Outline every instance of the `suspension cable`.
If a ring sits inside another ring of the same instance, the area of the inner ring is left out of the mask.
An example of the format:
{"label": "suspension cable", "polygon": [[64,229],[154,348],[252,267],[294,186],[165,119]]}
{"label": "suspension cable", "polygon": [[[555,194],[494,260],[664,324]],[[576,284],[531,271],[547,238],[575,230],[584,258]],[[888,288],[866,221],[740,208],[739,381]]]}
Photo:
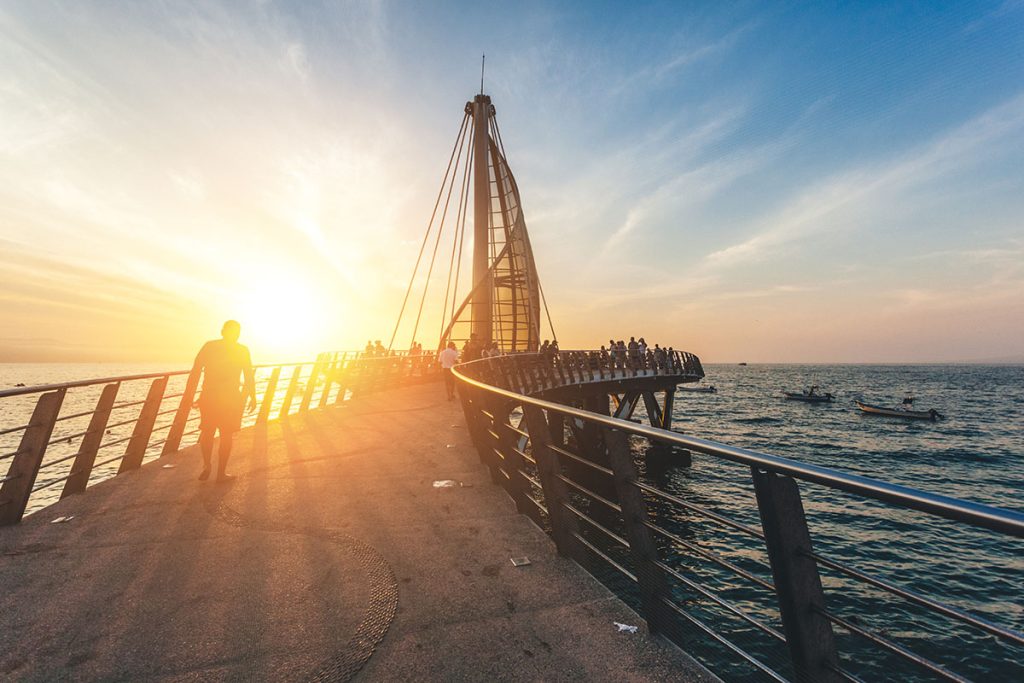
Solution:
{"label": "suspension cable", "polygon": [[[464,239],[466,231],[470,190],[472,185],[467,182],[462,207],[457,238],[458,242],[458,253],[455,266],[455,275],[451,300],[451,307],[447,327],[443,327],[439,340],[439,349],[443,343],[446,331],[449,332],[454,328],[457,305],[459,300],[458,295],[459,285],[461,281],[461,266],[463,261]],[[473,166],[473,161],[471,157],[469,165],[471,170]]]}
{"label": "suspension cable", "polygon": [[[429,286],[433,268],[436,260],[437,253],[444,227],[444,223],[450,203],[451,195],[454,188],[458,167],[461,160],[463,144],[465,140],[465,135],[459,146],[458,154],[455,159],[455,169],[438,226],[438,230],[421,298],[411,338],[415,340]],[[475,125],[475,120],[470,126],[470,138],[472,136]],[[471,157],[472,149],[470,146],[467,152],[467,159]]]}
{"label": "suspension cable", "polygon": [[451,292],[453,273],[457,270],[456,261],[456,250],[461,261],[461,248],[466,208],[468,201],[468,190],[473,164],[473,157],[471,153],[464,168],[464,172],[455,221],[455,232],[453,236],[452,249],[443,305],[441,311],[441,315],[439,335],[439,349],[442,343],[447,320],[449,293],[451,293],[453,316],[458,284],[458,276],[455,277],[455,291]]}
{"label": "suspension cable", "polygon": [[452,164],[456,154],[456,149],[461,149],[467,122],[471,118],[468,110],[464,115],[455,141],[441,186],[438,193],[428,226],[421,245],[410,281],[404,296],[396,324],[389,342],[388,351],[391,350],[405,310],[425,248],[429,238],[438,206],[448,180],[449,173],[452,169]]}

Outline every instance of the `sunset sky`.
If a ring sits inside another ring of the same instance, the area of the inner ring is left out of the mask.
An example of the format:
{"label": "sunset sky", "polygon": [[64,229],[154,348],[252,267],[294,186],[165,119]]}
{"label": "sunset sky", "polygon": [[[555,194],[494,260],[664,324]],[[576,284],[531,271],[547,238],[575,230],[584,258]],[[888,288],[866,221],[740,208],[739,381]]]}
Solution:
{"label": "sunset sky", "polygon": [[[487,84],[519,187],[542,281],[562,348],[588,347],[633,334],[698,353],[705,361],[818,362],[1024,360],[1024,2],[891,4],[418,2],[14,2],[0,4],[0,361],[184,361],[229,318],[238,318],[256,360],[281,360],[388,339],[467,100],[479,89],[480,53],[487,53]],[[423,345],[437,342],[432,324]]]}

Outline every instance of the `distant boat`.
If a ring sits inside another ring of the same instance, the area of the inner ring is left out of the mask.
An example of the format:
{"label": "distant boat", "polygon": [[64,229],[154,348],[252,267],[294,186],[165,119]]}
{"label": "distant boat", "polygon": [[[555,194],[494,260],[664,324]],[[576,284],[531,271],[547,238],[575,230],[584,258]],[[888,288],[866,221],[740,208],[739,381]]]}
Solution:
{"label": "distant boat", "polygon": [[717,388],[712,385],[707,386],[693,387],[678,387],[678,390],[681,391],[695,393],[717,393]]}
{"label": "distant boat", "polygon": [[746,362],[741,362],[737,364],[740,366],[746,366],[749,364]]}
{"label": "distant boat", "polygon": [[934,421],[944,417],[934,409],[930,409],[926,411],[912,410],[912,403],[913,399],[905,399],[901,406],[894,408],[887,408],[864,403],[860,401],[854,401],[864,414],[888,417],[894,417],[908,419],[921,419]]}
{"label": "distant boat", "polygon": [[824,403],[834,401],[834,396],[830,393],[818,393],[818,386],[814,385],[807,390],[800,392],[793,392],[783,391],[784,398],[787,400],[792,400],[810,403]]}

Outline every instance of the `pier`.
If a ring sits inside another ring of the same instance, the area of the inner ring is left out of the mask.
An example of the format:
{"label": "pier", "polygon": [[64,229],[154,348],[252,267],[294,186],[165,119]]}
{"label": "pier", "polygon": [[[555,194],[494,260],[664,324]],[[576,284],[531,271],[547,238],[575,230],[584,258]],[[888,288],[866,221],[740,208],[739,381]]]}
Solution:
{"label": "pier", "polygon": [[[863,677],[861,669],[923,672],[946,681],[971,679],[864,622],[887,610],[911,615],[937,639],[974,631],[1010,650],[1024,646],[1024,636],[994,616],[901,585],[882,572],[858,566],[815,547],[815,533],[842,534],[843,528],[817,524],[822,491],[872,515],[888,515],[909,535],[922,520],[946,519],[950,543],[965,529],[1002,538],[1009,548],[1024,535],[1024,515],[701,439],[667,429],[674,387],[704,376],[698,358],[679,352],[655,365],[583,351],[489,357],[457,366],[458,401],[446,401],[432,362],[411,355],[364,359],[355,354],[324,354],[313,363],[259,368],[260,405],[239,437],[231,467],[239,478],[224,484],[195,481],[201,461],[193,440],[195,376],[185,372],[104,379],[0,391],[0,399],[34,399],[33,420],[4,430],[21,436],[0,489],[4,509],[25,509],[33,497],[63,486],[60,502],[0,527],[0,675],[15,680],[94,679],[441,680],[711,680],[751,676],[775,680],[850,680]],[[711,501],[674,488],[666,470],[727,466],[749,468],[751,495],[734,490],[760,522],[723,515]],[[101,389],[94,411],[60,412],[68,392]],[[89,424],[74,455],[47,456],[47,447],[63,445],[76,420]],[[142,400],[113,401],[121,387],[135,384]],[[858,612],[869,590],[884,597],[867,615]],[[115,468],[117,475],[90,485],[102,467]]]}
{"label": "pier", "polygon": [[[238,480],[222,485],[196,482],[201,458],[191,446],[93,487],[0,532],[0,677],[10,680],[137,680],[155,678],[170,680],[346,680],[361,670],[364,680],[713,680],[677,648],[648,634],[637,614],[573,562],[559,555],[544,532],[520,514],[477,459],[458,403],[446,401],[438,383],[411,386],[252,427],[241,432],[232,464]],[[637,633],[620,632],[614,622],[640,626]],[[529,566],[513,567],[512,557],[529,557]],[[434,481],[455,481],[452,487],[435,488]]]}

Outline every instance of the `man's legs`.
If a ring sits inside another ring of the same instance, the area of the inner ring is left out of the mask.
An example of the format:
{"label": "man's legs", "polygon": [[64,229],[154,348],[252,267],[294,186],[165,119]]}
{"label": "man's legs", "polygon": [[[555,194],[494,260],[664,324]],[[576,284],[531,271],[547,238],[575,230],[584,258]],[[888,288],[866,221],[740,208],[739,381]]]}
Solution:
{"label": "man's legs", "polygon": [[448,399],[451,400],[454,398],[454,376],[451,369],[444,369],[444,377]]}
{"label": "man's legs", "polygon": [[220,442],[218,452],[219,459],[218,462],[218,473],[217,477],[218,481],[221,481],[232,478],[226,474],[226,466],[231,453],[233,442],[233,432],[221,430],[220,435]]}
{"label": "man's legs", "polygon": [[202,472],[199,477],[200,481],[205,481],[209,477],[211,469],[211,464],[213,447],[215,435],[215,428],[207,428],[200,431],[199,442],[204,463],[204,467]]}

